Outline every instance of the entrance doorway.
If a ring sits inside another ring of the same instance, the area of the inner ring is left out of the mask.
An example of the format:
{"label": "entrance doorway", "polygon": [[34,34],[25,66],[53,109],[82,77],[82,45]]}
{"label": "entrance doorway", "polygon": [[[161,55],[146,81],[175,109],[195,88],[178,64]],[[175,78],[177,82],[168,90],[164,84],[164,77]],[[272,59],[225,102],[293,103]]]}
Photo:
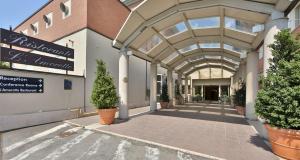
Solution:
{"label": "entrance doorway", "polygon": [[205,86],[205,100],[212,101],[218,101],[218,97],[219,93],[218,94],[219,90],[218,92],[219,88],[219,86]]}

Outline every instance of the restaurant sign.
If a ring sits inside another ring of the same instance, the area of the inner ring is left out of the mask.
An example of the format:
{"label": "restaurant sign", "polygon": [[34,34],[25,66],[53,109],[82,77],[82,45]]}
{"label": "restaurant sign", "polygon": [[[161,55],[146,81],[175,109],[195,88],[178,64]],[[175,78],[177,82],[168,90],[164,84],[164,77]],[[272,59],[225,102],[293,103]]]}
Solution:
{"label": "restaurant sign", "polygon": [[6,44],[29,49],[43,52],[51,54],[74,59],[74,50],[70,48],[69,48],[59,45],[49,42],[35,38],[27,36],[26,35],[7,30],[3,29],[0,29],[0,43],[4,43]]}
{"label": "restaurant sign", "polygon": [[44,80],[41,78],[34,78],[24,77],[8,76],[0,75],[0,93],[43,93],[44,91]]}
{"label": "restaurant sign", "polygon": [[25,52],[21,51],[2,47],[1,49],[0,47],[0,61],[10,62],[19,64],[23,64],[37,66],[50,68],[66,70],[70,71],[74,71],[74,62],[72,61],[68,61],[64,59],[55,58],[37,54]]}

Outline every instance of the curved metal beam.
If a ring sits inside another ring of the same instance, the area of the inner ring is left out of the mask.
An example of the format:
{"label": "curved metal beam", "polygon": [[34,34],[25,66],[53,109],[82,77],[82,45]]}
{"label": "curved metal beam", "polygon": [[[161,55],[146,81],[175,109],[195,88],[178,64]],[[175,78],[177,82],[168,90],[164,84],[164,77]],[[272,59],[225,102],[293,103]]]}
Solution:
{"label": "curved metal beam", "polygon": [[[195,72],[195,71],[207,68],[218,68],[222,69],[222,66],[218,65],[207,65],[203,66],[197,67],[188,72],[184,74],[183,75],[187,76]],[[229,72],[234,73],[237,71],[235,70],[230,69],[232,68],[225,67],[223,65],[223,69]]]}
{"label": "curved metal beam", "polygon": [[[128,48],[131,43],[148,27],[151,27],[156,23],[170,16],[179,12],[183,12],[189,10],[199,9],[204,8],[219,6],[223,6],[231,8],[237,8],[251,12],[256,12],[270,15],[275,9],[274,5],[269,4],[265,4],[257,2],[246,1],[234,0],[213,0],[215,1],[207,0],[203,0],[199,1],[194,1],[185,3],[181,3],[170,8],[158,14],[147,20],[138,13],[142,19],[146,20],[128,37],[122,45],[122,48]],[[131,13],[138,12],[138,8],[137,8]],[[116,41],[113,42],[117,42],[118,37],[117,35]],[[114,45],[119,45],[115,43],[114,43]],[[142,4],[145,5],[146,3]]]}
{"label": "curved metal beam", "polygon": [[218,59],[204,59],[200,60],[193,62],[187,64],[177,71],[180,72],[184,72],[193,67],[201,64],[210,63],[218,63],[222,65],[223,67],[223,63],[224,64],[230,67],[234,68],[236,66],[235,64],[222,59],[216,60]]}
{"label": "curved metal beam", "polygon": [[223,52],[206,52],[202,53],[197,52],[193,53],[187,56],[184,56],[184,58],[178,57],[180,58],[176,58],[170,65],[169,64],[170,68],[175,68],[179,65],[185,61],[189,61],[188,60],[196,57],[205,56],[219,56],[228,58],[233,60],[239,62],[241,61],[240,57],[234,56],[225,52],[221,53]]}

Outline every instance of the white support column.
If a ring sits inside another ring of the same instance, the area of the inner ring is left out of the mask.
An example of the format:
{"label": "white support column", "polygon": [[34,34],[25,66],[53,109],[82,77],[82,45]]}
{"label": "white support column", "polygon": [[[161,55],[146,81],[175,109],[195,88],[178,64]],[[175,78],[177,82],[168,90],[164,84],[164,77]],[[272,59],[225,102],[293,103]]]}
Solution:
{"label": "white support column", "polygon": [[230,79],[231,79],[230,88],[230,95],[231,97],[234,93],[234,76],[231,76]]}
{"label": "white support column", "polygon": [[152,111],[156,111],[157,109],[157,63],[151,63],[151,69],[150,67],[151,72],[150,79],[151,77],[150,86],[151,84],[150,91],[150,110]]}
{"label": "white support column", "polygon": [[170,100],[169,105],[172,106],[173,106],[174,100],[174,89],[173,76],[173,72],[172,70],[168,70],[167,72],[167,76],[168,90],[169,98]]}
{"label": "white support column", "polygon": [[271,50],[268,46],[274,42],[275,41],[274,37],[279,31],[283,29],[288,28],[288,18],[284,16],[284,13],[282,12],[273,12],[269,21],[265,24],[266,28],[265,30],[264,49],[264,75],[265,77],[270,66],[269,63],[269,59],[273,58],[272,57],[272,53]]}
{"label": "white support column", "polygon": [[254,106],[255,106],[255,102],[258,90],[258,67],[257,69],[258,63],[258,53],[254,52],[252,52],[247,55],[247,68],[246,87],[246,118],[250,119],[251,120],[255,120],[257,119]]}
{"label": "white support column", "polygon": [[119,94],[120,98],[119,111],[119,118],[122,119],[127,119],[129,118],[128,113],[129,92],[128,88],[129,72],[129,56],[127,55],[127,51],[123,51],[125,52],[121,52],[121,55],[119,59]]}
{"label": "white support column", "polygon": [[188,101],[188,78],[189,77],[185,76],[185,97],[187,103]]}

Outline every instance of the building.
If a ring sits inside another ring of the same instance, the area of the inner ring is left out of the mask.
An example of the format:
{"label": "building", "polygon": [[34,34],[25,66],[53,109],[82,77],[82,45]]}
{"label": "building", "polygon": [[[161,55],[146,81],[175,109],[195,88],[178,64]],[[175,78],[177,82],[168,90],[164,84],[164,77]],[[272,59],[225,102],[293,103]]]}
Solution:
{"label": "building", "polygon": [[[65,46],[67,46],[75,49],[75,56],[74,60],[75,64],[75,72],[69,72],[70,75],[85,76],[86,80],[85,85],[85,109],[87,112],[95,110],[90,102],[90,98],[93,82],[95,78],[96,64],[96,59],[101,59],[105,61],[110,72],[115,80],[115,84],[118,89],[118,66],[119,50],[112,47],[112,42],[124,22],[131,11],[118,0],[103,0],[99,1],[89,0],[84,1],[80,0],[51,0],[40,9],[19,25],[14,30],[21,33]],[[130,102],[130,107],[146,106],[149,102],[147,92],[147,73],[149,73],[149,63],[134,56],[130,56],[131,63],[130,70],[131,76],[130,76],[132,87],[129,89],[133,91],[131,95]],[[13,68],[31,70],[64,74],[65,71],[54,69],[47,69],[40,67],[13,64]],[[64,11],[62,6],[65,6],[67,11]],[[141,75],[135,78],[134,75]],[[143,90],[143,93],[137,92]]]}
{"label": "building", "polygon": [[[14,31],[69,47],[74,48],[75,52],[75,71],[67,74],[84,77],[84,106],[80,106],[87,112],[94,111],[90,98],[93,82],[95,78],[96,64],[96,59],[103,59],[114,79],[122,102],[120,106],[120,118],[128,118],[128,108],[146,106],[151,105],[152,110],[157,109],[158,96],[161,92],[161,85],[166,77],[168,81],[170,99],[175,100],[174,84],[177,79],[181,94],[188,102],[192,102],[194,97],[200,96],[207,102],[218,102],[223,95],[230,96],[234,94],[234,90],[238,89],[243,82],[247,87],[247,118],[255,120],[254,103],[258,87],[259,75],[265,75],[268,68],[268,60],[271,56],[271,51],[267,46],[273,42],[274,36],[280,29],[289,28],[298,32],[299,28],[299,11],[298,0],[291,1],[287,0],[259,0],[255,1],[235,0],[218,0],[214,1],[208,0],[197,1],[191,0],[108,0],[51,0],[14,29]],[[61,74],[65,74],[65,71],[13,64],[13,68]],[[128,77],[128,83],[123,80]]]}

